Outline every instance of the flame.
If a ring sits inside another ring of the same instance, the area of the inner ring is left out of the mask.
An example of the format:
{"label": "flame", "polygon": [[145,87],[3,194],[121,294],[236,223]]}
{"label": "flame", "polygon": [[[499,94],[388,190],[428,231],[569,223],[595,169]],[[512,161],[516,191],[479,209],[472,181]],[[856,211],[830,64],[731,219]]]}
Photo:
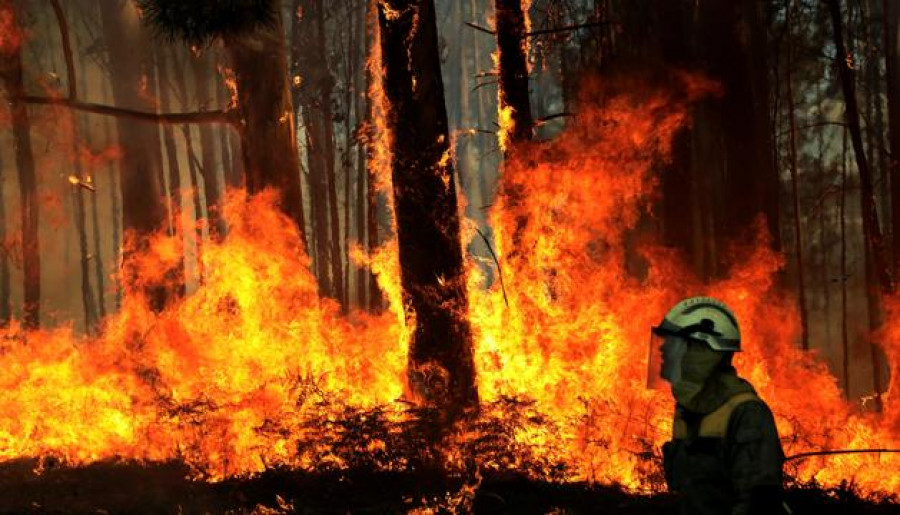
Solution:
{"label": "flame", "polygon": [[0,4],[0,53],[7,56],[14,54],[20,50],[23,41],[23,36],[20,28],[17,23],[12,1],[5,1]]}
{"label": "flame", "polygon": [[[669,306],[686,295],[711,294],[731,305],[741,322],[746,348],[735,364],[773,408],[787,454],[822,448],[900,447],[900,405],[896,398],[900,374],[893,374],[883,413],[863,413],[844,400],[835,379],[815,353],[803,352],[794,345],[800,327],[794,301],[776,289],[774,279],[785,259],[769,248],[764,223],[758,224],[753,245],[732,249],[733,265],[726,279],[707,285],[688,275],[677,254],[647,238],[629,252],[629,241],[659,191],[655,165],[672,157],[672,137],[688,123],[691,101],[717,92],[716,84],[682,75],[671,92],[628,83],[618,88],[587,81],[579,110],[563,134],[551,142],[523,144],[505,164],[506,179],[521,188],[521,201],[506,206],[501,198],[490,211],[506,289],[497,280],[487,287],[485,273],[472,258],[467,276],[482,414],[453,438],[441,458],[460,469],[473,458],[485,469],[539,470],[548,477],[620,484],[638,492],[661,489],[658,454],[671,429],[672,399],[645,387],[647,330]],[[54,455],[73,465],[114,458],[186,461],[202,477],[213,479],[256,472],[277,464],[303,468],[352,466],[345,456],[332,450],[320,428],[340,423],[351,408],[378,409],[388,419],[403,421],[408,329],[404,326],[396,242],[390,241],[370,255],[355,249],[353,259],[372,268],[390,301],[390,310],[378,315],[356,312],[343,317],[334,301],[320,298],[295,226],[276,208],[273,191],[250,197],[237,189],[226,196],[222,211],[230,229],[224,241],[207,241],[201,257],[205,280],[192,295],[171,301],[162,313],[154,313],[140,293],[142,283],[157,284],[179,258],[181,235],[156,234],[144,252],[131,255],[136,269],[120,312],[105,319],[100,335],[81,338],[69,327],[25,332],[15,321],[0,332],[0,459]],[[895,455],[849,455],[792,462],[787,471],[801,479],[814,479],[829,487],[851,478],[865,493],[900,489],[900,459]],[[390,158],[384,138],[383,105],[376,101],[371,140],[381,190],[390,191]],[[393,434],[365,439],[359,448],[384,468],[401,466],[383,458]],[[900,335],[890,321],[882,338],[892,370],[900,370]],[[502,457],[478,452],[490,423],[509,429],[494,441],[509,452]],[[887,300],[889,321],[900,311],[900,295]],[[475,238],[475,222],[465,221],[464,238]],[[380,98],[380,85],[374,80],[371,97]],[[628,267],[637,258],[641,263],[639,275]]]}

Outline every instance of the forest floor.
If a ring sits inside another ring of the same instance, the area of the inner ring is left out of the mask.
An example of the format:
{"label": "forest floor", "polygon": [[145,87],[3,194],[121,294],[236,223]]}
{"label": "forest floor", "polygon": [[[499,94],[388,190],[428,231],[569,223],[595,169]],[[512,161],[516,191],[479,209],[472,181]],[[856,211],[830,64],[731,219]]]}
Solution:
{"label": "forest floor", "polygon": [[[508,513],[513,514],[573,513],[674,514],[673,497],[667,494],[645,496],[630,494],[616,487],[569,483],[539,482],[520,477],[485,477],[477,488],[466,490],[459,480],[447,480],[437,473],[394,473],[359,470],[339,473],[308,473],[286,470],[272,470],[253,477],[212,483],[187,479],[190,470],[179,464],[100,463],[84,467],[46,466],[42,474],[35,473],[35,460],[18,460],[0,465],[0,513],[13,513],[299,513],[405,513],[417,508],[430,507],[436,512]],[[788,501],[795,514],[877,514],[900,513],[900,503],[862,497],[849,485],[834,490],[805,485],[788,489]],[[451,495],[446,492],[469,491],[468,495]]]}

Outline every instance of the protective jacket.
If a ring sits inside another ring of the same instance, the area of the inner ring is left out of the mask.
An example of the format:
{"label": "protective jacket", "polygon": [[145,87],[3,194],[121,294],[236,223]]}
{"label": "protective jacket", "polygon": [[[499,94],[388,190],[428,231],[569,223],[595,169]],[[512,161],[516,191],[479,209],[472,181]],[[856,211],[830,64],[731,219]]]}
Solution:
{"label": "protective jacket", "polygon": [[665,476],[670,490],[677,493],[682,514],[700,515],[709,514],[733,515],[785,513],[782,503],[782,467],[784,459],[773,416],[767,405],[758,397],[750,384],[736,376],[731,367],[726,370],[718,371],[706,383],[699,395],[690,402],[690,407],[677,404],[673,430],[673,438],[663,446]]}

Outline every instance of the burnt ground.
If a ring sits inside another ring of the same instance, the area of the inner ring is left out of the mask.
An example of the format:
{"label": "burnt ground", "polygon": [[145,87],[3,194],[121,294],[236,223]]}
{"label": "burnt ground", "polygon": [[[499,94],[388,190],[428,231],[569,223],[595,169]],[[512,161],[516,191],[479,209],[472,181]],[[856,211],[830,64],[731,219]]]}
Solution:
{"label": "burnt ground", "polygon": [[[350,472],[308,473],[285,470],[271,470],[255,477],[211,483],[186,479],[190,470],[179,464],[102,463],[78,468],[49,465],[41,475],[34,472],[36,461],[22,460],[0,465],[0,513],[248,513],[255,510],[260,513],[403,513],[417,507],[430,506],[447,513],[453,505],[458,512],[527,514],[532,513],[596,513],[661,514],[674,513],[671,495],[638,496],[626,493],[619,488],[575,483],[558,484],[511,476],[486,477],[463,505],[445,492],[458,492],[463,485],[460,480],[447,479],[437,472],[394,473],[359,470]],[[850,485],[827,490],[811,485],[790,487],[787,497],[795,513],[826,514],[877,514],[900,513],[900,503],[861,498]]]}

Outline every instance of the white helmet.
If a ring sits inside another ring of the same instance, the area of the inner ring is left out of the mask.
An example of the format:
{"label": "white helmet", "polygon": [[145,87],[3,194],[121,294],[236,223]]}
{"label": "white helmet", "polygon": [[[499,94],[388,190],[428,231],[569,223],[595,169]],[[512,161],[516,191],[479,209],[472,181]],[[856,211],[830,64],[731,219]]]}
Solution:
{"label": "white helmet", "polygon": [[681,301],[670,310],[659,325],[652,328],[654,334],[661,337],[670,336],[680,336],[690,339],[705,342],[713,351],[728,352],[741,352],[741,338],[740,331],[736,318],[733,313],[725,304],[718,300],[710,297],[693,297]]}

